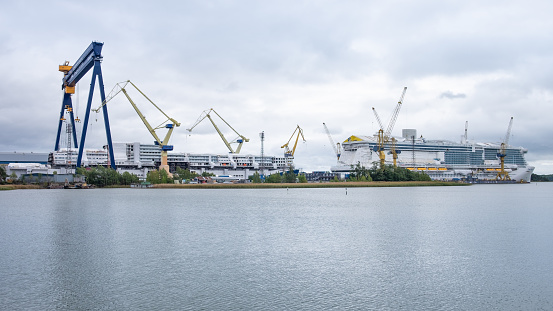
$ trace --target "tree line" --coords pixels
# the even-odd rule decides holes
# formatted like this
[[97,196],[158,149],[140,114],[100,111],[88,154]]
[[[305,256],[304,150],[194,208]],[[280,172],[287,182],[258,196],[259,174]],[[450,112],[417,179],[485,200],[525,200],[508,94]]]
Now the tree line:
[[136,175],[126,172],[120,173],[110,167],[97,166],[95,167],[90,167],[86,168],[80,167],[76,169],[76,174],[80,175],[85,176],[86,183],[100,187],[120,185],[130,185],[134,183],[138,183],[140,179]]
[[170,177],[166,170],[153,170],[148,172],[147,176],[146,181],[152,184],[157,184],[174,183],[176,180],[180,183],[185,183],[190,181],[200,176],[205,177],[211,177],[216,175],[206,172],[199,174],[192,172],[188,169],[184,169],[180,167],[177,167],[175,172]]
[[258,172],[256,172],[248,179],[253,183],[264,183],[262,182],[269,183],[307,183],[307,177],[303,174],[296,174],[293,168],[294,167],[290,167],[288,171],[281,173],[274,173],[269,175],[263,180]]
[[532,174],[531,177],[531,181],[540,182],[548,182],[553,181],[553,174],[545,175]]
[[[389,165],[381,168],[375,164],[372,168],[368,169],[359,163],[351,166],[351,172],[346,181],[431,181],[430,177],[426,174],[422,172],[411,171],[405,168],[396,167]],[[77,168],[76,173],[85,176],[87,183],[99,187],[122,185],[128,185],[139,182],[139,177],[128,172],[120,173],[110,167],[96,166],[97,167]],[[164,170],[153,170],[148,172],[146,181],[152,184],[173,183],[177,181],[180,183],[185,183],[200,176],[208,177],[215,175],[205,172],[200,175],[189,170],[177,167],[175,173],[171,176]],[[281,173],[276,173],[268,175],[264,180],[259,173],[255,172],[249,179],[252,183],[306,183],[307,181],[305,174],[296,174],[292,166],[288,171]],[[543,176],[532,174],[532,180],[539,181],[552,181],[546,177],[553,177],[553,175]],[[0,167],[0,182],[5,183],[8,177],[3,167]],[[340,181],[336,176],[333,181],[337,182]]]
[[375,164],[369,169],[366,168],[359,163],[355,165],[351,165],[351,172],[348,177],[347,181],[414,181],[431,181],[431,177],[423,172],[412,171],[405,168],[388,165],[381,167]]

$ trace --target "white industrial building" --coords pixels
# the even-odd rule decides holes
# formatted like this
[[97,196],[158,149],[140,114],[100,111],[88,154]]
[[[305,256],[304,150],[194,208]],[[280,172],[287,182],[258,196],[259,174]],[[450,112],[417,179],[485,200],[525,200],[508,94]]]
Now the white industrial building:
[[[208,173],[233,180],[247,179],[256,172],[262,175],[268,175],[283,172],[287,170],[293,158],[285,157],[233,154],[203,154],[181,153],[168,153],[168,162],[171,172],[175,172],[177,167],[189,170],[197,174]],[[131,143],[113,143],[115,164],[118,172],[122,173],[126,171],[137,176],[141,179],[145,179],[149,171],[158,167],[161,161],[161,149],[157,144],[145,145],[138,142]],[[77,159],[77,149],[73,150],[62,150],[50,153],[49,162],[53,167],[74,167]],[[107,149],[101,150],[86,150],[83,154],[83,166],[109,165]]]

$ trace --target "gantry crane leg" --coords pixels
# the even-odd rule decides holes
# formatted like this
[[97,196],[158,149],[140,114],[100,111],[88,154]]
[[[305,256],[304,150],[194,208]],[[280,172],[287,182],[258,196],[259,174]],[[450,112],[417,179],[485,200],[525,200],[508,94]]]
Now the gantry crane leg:
[[[59,145],[61,135],[63,120],[66,108],[72,108],[68,111],[70,111],[70,118],[73,129],[76,129],[75,128],[74,116],[72,106],[71,94],[67,93],[64,93],[64,97],[62,103],[59,120],[58,121],[58,128],[56,138],[55,146],[54,151],[58,151],[60,146]],[[77,140],[76,131],[74,130],[72,135],[73,137],[73,142],[74,146],[78,146]]]
[[[102,103],[105,99],[104,87],[100,63],[100,59],[94,62],[94,67],[91,81],[89,94],[87,102],[87,106],[85,116],[83,123],[83,127],[81,136],[81,140],[79,146],[79,150],[77,160],[77,167],[80,167],[82,162],[82,158],[87,131],[91,108],[92,101],[96,78],[98,78],[100,92]],[[109,123],[109,119],[106,105],[102,106],[108,146],[108,150],[110,165],[113,169],[116,169],[112,144],[110,127]]]

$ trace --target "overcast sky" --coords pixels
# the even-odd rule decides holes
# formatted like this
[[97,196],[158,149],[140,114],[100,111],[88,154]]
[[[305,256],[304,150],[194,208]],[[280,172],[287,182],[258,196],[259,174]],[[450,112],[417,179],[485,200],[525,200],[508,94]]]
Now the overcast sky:
[[[514,117],[510,145],[528,147],[527,159],[538,174],[553,173],[552,123],[553,81],[553,2],[545,0],[492,1],[347,1],[208,1],[25,1],[3,1],[0,11],[0,152],[49,152],[53,150],[63,94],[58,66],[66,60],[73,64],[92,41],[104,42],[102,67],[106,94],[119,82],[130,79],[164,111],[182,124],[174,133],[171,142],[177,152],[208,153],[227,153],[227,148],[206,119],[190,133],[186,131],[206,109],[213,108],[241,134],[251,140],[242,147],[243,154],[260,154],[259,132],[265,131],[265,154],[283,155],[281,146],[288,141],[297,125],[303,128],[306,142],[297,145],[295,164],[306,171],[329,170],[336,160],[322,124],[326,123],[335,141],[342,141],[351,135],[372,135],[378,128],[371,107],[375,107],[386,124],[404,88],[408,88],[393,134],[400,136],[402,128],[414,128],[426,138],[459,141],[467,120],[469,140],[499,142],[505,137],[510,117]],[[113,141],[152,143],[153,139],[123,95],[119,95],[108,104]],[[106,141],[102,115],[92,113],[86,143],[86,149],[99,149]],[[91,73],[79,82],[73,100],[78,116],[84,118]],[[138,104],[150,122],[164,121],[152,106]],[[101,102],[97,91],[92,105],[95,109]],[[228,140],[237,137],[225,129]]]

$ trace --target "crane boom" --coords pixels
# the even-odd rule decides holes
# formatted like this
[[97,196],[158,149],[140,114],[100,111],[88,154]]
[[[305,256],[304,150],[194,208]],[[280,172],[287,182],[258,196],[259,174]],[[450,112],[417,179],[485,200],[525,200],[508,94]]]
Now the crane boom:
[[64,68],[62,69],[69,69],[63,79],[62,89],[69,88],[68,92],[74,91],[74,87],[77,82],[94,66],[95,61],[99,60],[100,62],[103,58],[101,54],[103,43],[97,42],[92,42],[89,46],[76,62],[73,66]]
[[508,127],[506,135],[502,143],[501,142],[500,150],[497,154],[497,156],[500,160],[500,170],[497,174],[496,179],[499,180],[510,180],[510,176],[508,174],[505,170],[504,166],[506,154],[506,150],[511,132],[512,125],[513,121],[513,117],[511,117]]
[[235,153],[234,152],[231,145],[230,144],[224,136],[223,134],[213,120],[209,114],[206,115],[206,116],[212,124],[217,132],[220,136],[223,141],[231,153]]
[[396,166],[397,155],[400,151],[396,151],[395,144],[395,139],[391,137],[391,133],[397,119],[407,88],[408,87],[404,87],[402,94],[393,112],[387,128],[388,129],[384,130],[384,126],[375,108],[372,108],[374,114],[380,127],[378,134],[378,143],[375,149],[379,154],[381,168],[383,168],[385,164],[385,156],[384,149],[386,144],[390,143],[391,154],[393,154],[394,166]]
[[[300,135],[305,143],[305,137],[304,139],[303,131],[299,125],[297,125],[296,129],[295,129],[287,143],[280,147],[285,149],[285,154],[284,152],[285,157],[293,157],[295,152]],[[290,151],[289,147],[289,144],[292,139],[296,133],[297,131],[297,134],[293,148]]]
[[384,129],[384,126],[377,112],[373,106],[372,108],[373,112],[376,118],[379,125],[379,129]]
[[404,87],[402,94],[391,117],[391,118],[385,133],[384,132],[385,137],[390,137],[392,131],[398,116],[407,88],[408,87]]
[[512,126],[513,122],[513,117],[511,117],[508,127],[506,135],[503,142],[506,146],[508,145],[511,133]]
[[[212,108],[204,111],[202,113],[196,121],[191,127],[187,129],[190,132],[202,121],[206,118],[208,118],[223,141],[231,153],[235,153],[238,154],[241,150],[241,148],[244,142],[249,142],[249,139],[240,134],[224,119]],[[239,136],[234,140],[230,144],[214,121],[211,116],[211,112],[215,113],[231,130]],[[238,143],[238,147],[234,151],[231,145],[233,143]]]
[[323,121],[323,125],[326,133],[332,146],[335,153],[337,157],[337,160],[339,160],[341,154],[341,150],[340,143],[337,143],[335,144],[329,131],[325,123]]
[[[157,129],[165,127],[165,122],[170,121],[176,126],[180,126],[179,122],[170,117],[145,94],[132,82],[132,81],[128,80],[123,82],[117,83],[100,106],[96,109],[93,109],[93,111],[97,112],[117,95],[121,92],[125,94],[133,106],[136,112],[143,117],[137,106],[132,101],[128,95],[125,89],[128,84],[130,84],[159,111],[168,119],[162,123],[162,124],[153,129]],[[143,120],[147,126],[151,128],[151,127],[146,120],[144,116]]]
[[[117,95],[122,92],[126,97],[148,130],[155,140],[155,143],[159,145],[161,149],[161,162],[160,169],[165,169],[170,176],[169,168],[167,161],[167,151],[173,150],[173,146],[168,145],[170,138],[175,127],[179,127],[181,123],[170,117],[150,99],[133,83],[129,80],[123,82],[117,83],[107,97],[97,109],[93,109],[96,113]],[[128,84],[130,84],[143,96],[168,119],[166,120],[156,127],[152,127],[138,107],[130,97],[126,89]],[[155,131],[162,128],[167,128],[168,130],[162,141]]]

